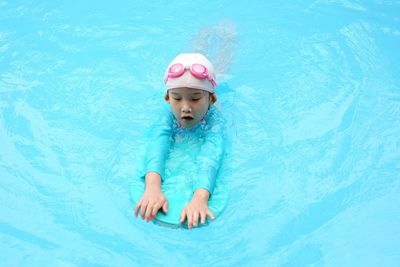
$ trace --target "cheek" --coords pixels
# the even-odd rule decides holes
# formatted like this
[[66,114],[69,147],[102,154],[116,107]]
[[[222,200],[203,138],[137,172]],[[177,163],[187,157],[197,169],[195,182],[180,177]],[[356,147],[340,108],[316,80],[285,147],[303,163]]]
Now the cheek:
[[175,102],[174,104],[171,100],[170,105],[171,109],[174,114],[176,114],[177,110],[179,110],[178,104],[177,106]]
[[173,106],[172,109],[174,114],[179,114],[180,110],[179,107],[175,106]]
[[200,105],[199,106],[198,110],[202,113],[203,113],[203,116],[208,110],[208,104],[206,101],[204,102]]
[[175,101],[171,101],[170,104],[172,109],[178,109],[179,107],[178,103]]

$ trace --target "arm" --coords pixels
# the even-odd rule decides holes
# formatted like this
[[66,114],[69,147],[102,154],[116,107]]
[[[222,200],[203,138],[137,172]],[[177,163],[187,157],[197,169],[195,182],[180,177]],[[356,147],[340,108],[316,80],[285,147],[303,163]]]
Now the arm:
[[161,190],[161,183],[164,177],[165,159],[169,149],[172,124],[173,122],[170,112],[165,111],[162,116],[152,128],[150,134],[149,142],[146,155],[145,170],[145,190],[141,198],[135,208],[135,216],[138,216],[140,210],[142,219],[146,219],[147,222],[154,219],[160,207],[165,214],[168,209],[168,202]]
[[149,136],[148,145],[146,153],[145,170],[145,174],[152,172],[158,173],[162,181],[164,179],[165,165],[165,161],[169,150],[170,144],[170,140],[172,132],[173,120],[173,116],[169,110],[166,109],[162,111],[162,115],[152,127],[150,131]]
[[225,137],[224,124],[222,120],[218,119],[219,113],[215,114],[212,114],[207,122],[209,128],[206,131],[204,144],[203,144],[197,159],[199,168],[198,169],[198,174],[193,183],[193,189],[194,193],[191,201],[186,205],[182,211],[180,221],[182,224],[186,217],[189,229],[197,226],[200,218],[201,224],[205,224],[207,215],[210,219],[214,219],[214,216],[208,208],[208,202],[210,195],[213,191],[216,177],[224,154],[224,147],[225,149],[224,141]]
[[204,139],[204,143],[202,144],[200,152],[197,158],[198,169],[197,174],[194,180],[193,185],[193,193],[200,188],[207,190],[211,194],[213,193],[216,178],[225,150],[225,144],[226,134],[223,120],[219,111],[215,109],[208,119],[207,123],[207,127]]

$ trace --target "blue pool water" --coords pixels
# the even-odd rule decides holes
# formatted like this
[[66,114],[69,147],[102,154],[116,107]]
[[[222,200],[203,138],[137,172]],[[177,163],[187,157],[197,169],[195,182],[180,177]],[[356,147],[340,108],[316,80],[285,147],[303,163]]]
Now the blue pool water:
[[[400,1],[377,1],[316,0],[310,1],[187,1],[123,1],[104,3],[97,1],[0,1],[0,266],[397,266],[400,261],[400,140]],[[229,181],[230,200],[223,214],[208,226],[192,230],[166,228],[144,222],[134,217],[130,186],[145,145],[145,131],[149,128],[162,101],[164,68],[176,54],[194,48],[204,49],[226,74],[222,76],[231,89],[218,93],[219,104],[231,121],[235,137],[232,146],[232,174]]]

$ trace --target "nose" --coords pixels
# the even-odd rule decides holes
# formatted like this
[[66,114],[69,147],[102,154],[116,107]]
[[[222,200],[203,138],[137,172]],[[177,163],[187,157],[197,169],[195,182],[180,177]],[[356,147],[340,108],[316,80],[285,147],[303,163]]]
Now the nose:
[[190,106],[187,101],[184,101],[182,105],[181,110],[183,113],[190,113],[192,111]]

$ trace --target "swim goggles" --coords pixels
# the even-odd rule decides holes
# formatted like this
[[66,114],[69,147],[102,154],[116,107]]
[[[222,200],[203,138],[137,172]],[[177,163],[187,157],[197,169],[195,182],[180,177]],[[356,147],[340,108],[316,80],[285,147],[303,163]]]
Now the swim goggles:
[[216,82],[213,78],[209,73],[207,68],[203,65],[198,63],[193,64],[190,66],[185,66],[181,63],[177,63],[170,66],[164,80],[165,84],[169,78],[176,78],[182,76],[185,72],[185,71],[189,70],[192,75],[197,78],[202,79],[207,79],[212,83],[213,87],[214,87],[218,86]]

